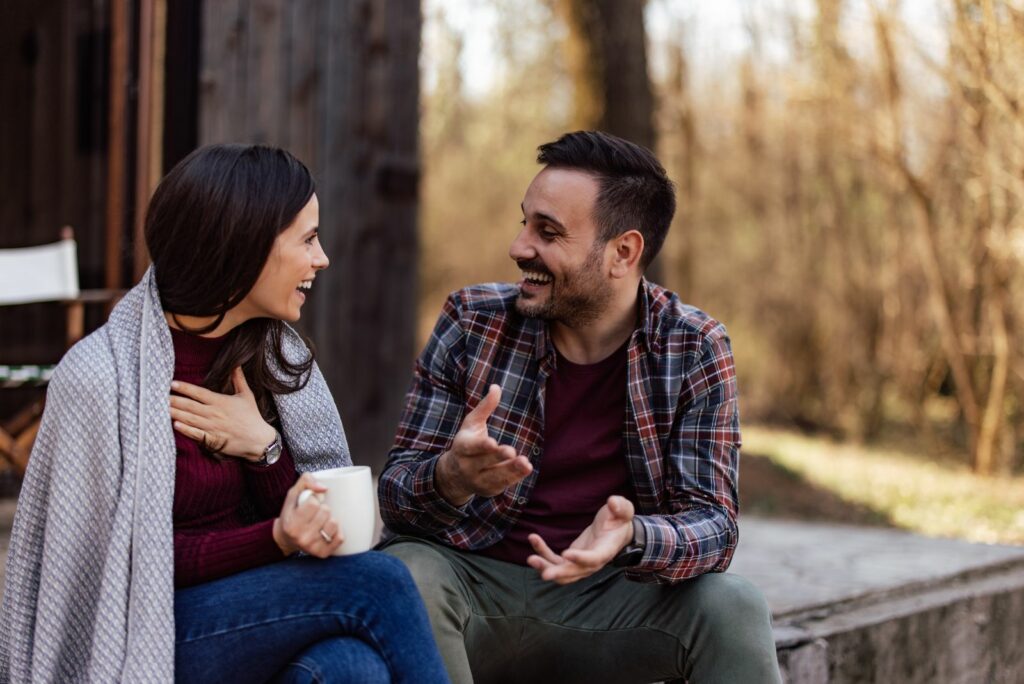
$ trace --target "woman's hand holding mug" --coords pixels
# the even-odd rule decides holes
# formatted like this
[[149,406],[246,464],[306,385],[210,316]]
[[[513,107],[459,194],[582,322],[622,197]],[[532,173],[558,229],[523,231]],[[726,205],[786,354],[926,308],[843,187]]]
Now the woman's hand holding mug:
[[345,541],[338,522],[332,517],[329,509],[321,503],[317,496],[304,497],[301,504],[299,497],[304,490],[309,490],[316,494],[324,494],[328,489],[307,472],[288,491],[279,517],[274,521],[273,538],[286,556],[301,550],[306,553],[321,558],[327,558]]

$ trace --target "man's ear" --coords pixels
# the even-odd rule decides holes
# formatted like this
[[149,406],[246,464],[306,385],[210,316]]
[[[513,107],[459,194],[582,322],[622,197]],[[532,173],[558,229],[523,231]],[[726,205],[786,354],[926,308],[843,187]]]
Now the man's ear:
[[611,258],[611,266],[610,271],[612,276],[618,278],[625,278],[637,268],[644,249],[644,238],[638,230],[629,230],[613,239],[609,243],[613,251]]

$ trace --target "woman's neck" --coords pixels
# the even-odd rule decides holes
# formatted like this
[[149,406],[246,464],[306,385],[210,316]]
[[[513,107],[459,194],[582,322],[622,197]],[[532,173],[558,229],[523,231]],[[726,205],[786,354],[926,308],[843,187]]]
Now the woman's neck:
[[[169,326],[174,329],[190,333],[196,330],[203,330],[213,324],[217,316],[193,316],[173,313],[165,311],[164,316]],[[223,318],[217,326],[211,330],[201,333],[200,336],[209,338],[222,337],[248,319],[238,314],[237,307],[226,312]]]

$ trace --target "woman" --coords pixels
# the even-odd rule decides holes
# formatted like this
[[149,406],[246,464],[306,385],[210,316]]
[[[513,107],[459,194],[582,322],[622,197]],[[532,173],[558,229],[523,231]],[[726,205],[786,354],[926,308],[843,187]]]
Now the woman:
[[154,266],[112,312],[109,322],[70,350],[50,381],[44,418],[18,503],[0,611],[0,681],[26,681],[447,681],[416,587],[400,562],[376,552],[333,558],[344,531],[314,497],[297,506],[302,489],[324,490],[306,472],[351,463],[341,423],[329,392],[306,344],[284,321],[297,321],[306,291],[329,261],[318,243],[318,205],[310,172],[287,152],[263,146],[221,145],[199,149],[176,166],[158,186],[146,215],[145,236]]

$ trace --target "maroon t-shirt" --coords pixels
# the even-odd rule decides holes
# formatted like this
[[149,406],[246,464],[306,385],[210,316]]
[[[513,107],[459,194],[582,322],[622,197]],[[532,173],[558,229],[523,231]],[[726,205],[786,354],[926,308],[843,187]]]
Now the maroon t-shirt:
[[558,353],[555,370],[547,379],[545,401],[544,452],[539,464],[536,484],[517,522],[500,542],[479,552],[483,555],[509,562],[525,565],[527,557],[534,552],[528,540],[529,533],[538,533],[556,553],[561,553],[592,522],[597,512],[614,493],[636,502],[624,452],[623,437],[627,396],[627,345],[625,344],[609,357],[595,364],[583,365],[572,363]]
[[[297,478],[292,458],[285,449],[277,463],[266,468],[249,464],[238,458],[227,456],[216,459],[203,454],[198,443],[175,431],[174,435],[177,451],[175,489],[173,509],[175,571],[175,586],[182,587],[202,583],[282,559],[283,555],[272,536],[273,521],[278,516],[286,494]],[[174,379],[201,385],[226,338],[205,338],[171,329],[175,355]]]

